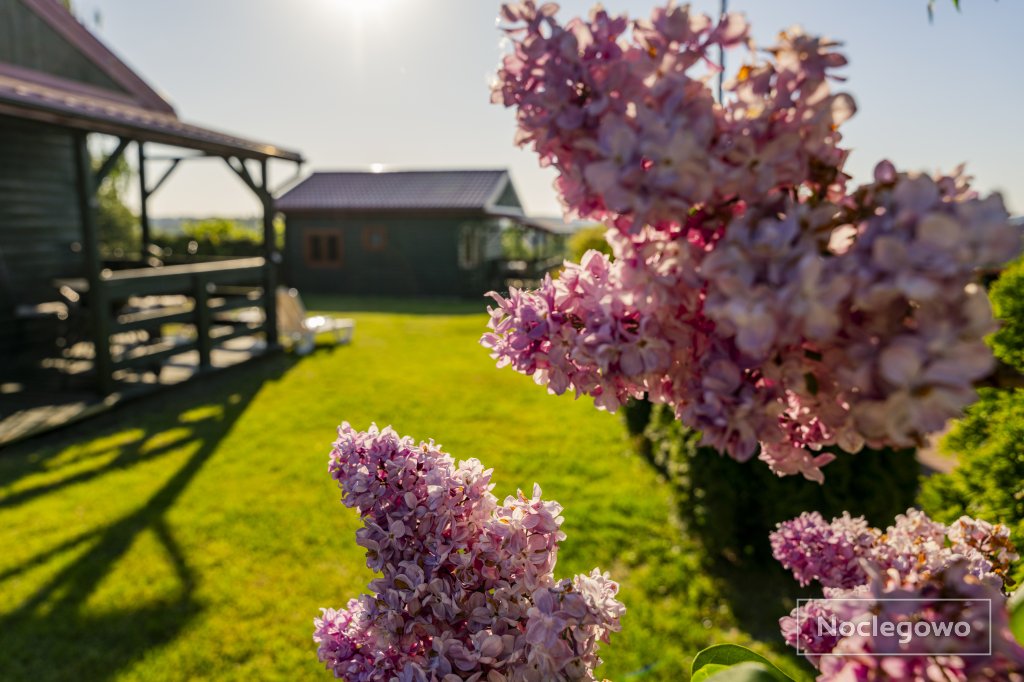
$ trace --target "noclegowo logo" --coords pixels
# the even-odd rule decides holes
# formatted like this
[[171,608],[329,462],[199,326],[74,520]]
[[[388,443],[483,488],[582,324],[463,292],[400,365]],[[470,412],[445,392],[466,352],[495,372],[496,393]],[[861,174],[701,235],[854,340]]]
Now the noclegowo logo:
[[[830,599],[798,599],[796,612],[797,630],[801,635],[797,638],[796,647],[798,655],[813,656],[910,656],[931,655],[988,656],[992,654],[992,604],[990,599],[938,599],[834,598]],[[857,638],[858,646],[845,646],[841,643],[848,638]],[[827,643],[823,652],[819,646],[807,646],[811,643]],[[867,639],[870,646],[862,646]]]

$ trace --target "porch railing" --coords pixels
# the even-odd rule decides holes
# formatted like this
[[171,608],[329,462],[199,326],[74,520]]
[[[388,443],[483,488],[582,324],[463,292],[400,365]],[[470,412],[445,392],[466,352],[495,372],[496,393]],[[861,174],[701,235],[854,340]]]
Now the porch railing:
[[[211,368],[213,350],[231,339],[266,332],[266,315],[257,318],[229,313],[244,308],[258,308],[265,311],[267,300],[265,289],[267,263],[262,257],[223,261],[108,271],[103,274],[97,291],[88,292],[90,304],[110,313],[94,317],[95,365],[101,392],[112,392],[115,372],[127,369],[158,370],[164,360],[184,352],[198,351],[200,371]],[[162,330],[169,325],[191,325],[195,334],[187,338],[179,333],[165,335]],[[142,339],[137,343],[114,342],[132,336]],[[126,307],[129,301],[144,302],[148,297],[149,305]]]

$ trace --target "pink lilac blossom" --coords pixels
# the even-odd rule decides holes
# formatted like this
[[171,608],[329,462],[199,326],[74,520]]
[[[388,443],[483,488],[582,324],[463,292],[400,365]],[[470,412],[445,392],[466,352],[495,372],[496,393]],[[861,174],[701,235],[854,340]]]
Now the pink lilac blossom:
[[778,524],[770,539],[774,557],[803,587],[815,581],[827,588],[849,589],[868,583],[868,568],[874,566],[882,570],[894,570],[900,576],[926,575],[939,571],[956,561],[963,561],[969,572],[980,579],[996,578],[1005,582],[1011,564],[1019,558],[1013,547],[1008,527],[964,516],[949,526],[933,521],[922,511],[911,508],[884,531],[870,527],[863,517],[851,517],[847,512],[827,523],[818,512],[804,513],[793,519]]
[[844,600],[862,599],[868,597],[869,589],[866,584],[851,589],[824,588],[824,599],[805,600],[787,616],[780,618],[779,623],[785,642],[817,667],[822,656],[831,653],[839,643],[841,637],[818,625],[819,617],[829,623],[831,619],[854,620],[861,611],[858,602]]
[[761,62],[753,58],[729,85],[726,102],[716,103],[707,82],[710,49],[749,43],[743,18],[730,14],[717,23],[682,6],[658,7],[650,20],[631,22],[598,9],[587,18],[558,23],[555,5],[523,2],[502,9],[512,43],[493,88],[494,100],[517,111],[518,140],[560,173],[556,185],[568,213],[606,222],[612,258],[592,251],[534,290],[495,294],[489,329],[481,340],[499,364],[532,376],[552,392],[591,396],[599,408],[613,411],[632,396],[670,404],[684,424],[703,433],[704,442],[742,461],[757,455],[781,476],[798,473],[821,482],[821,468],[835,457],[822,448],[915,447],[975,399],[973,384],[991,370],[992,358],[982,339],[996,328],[978,272],[1011,259],[1021,247],[999,195],[980,199],[961,172],[935,178],[898,172],[887,160],[877,165],[874,183],[853,190],[847,186],[839,125],[856,111],[851,97],[830,90],[834,70],[847,62],[833,43],[789,28]]
[[[884,532],[846,514],[827,524],[818,513],[805,514],[781,524],[771,538],[774,555],[804,586],[814,579],[824,587],[824,598],[807,601],[779,620],[785,641],[820,669],[819,681],[876,680],[930,681],[935,680],[1024,680],[1024,650],[1011,634],[1005,589],[1007,571],[1017,558],[1006,527],[964,517],[948,526],[936,522],[912,508]],[[872,629],[845,634],[820,628],[818,617],[854,623],[870,621],[900,623],[969,624],[967,633],[906,638]]]
[[562,506],[542,499],[537,485],[529,498],[521,492],[500,504],[492,494],[491,471],[474,458],[457,463],[432,442],[417,443],[386,428],[360,432],[343,423],[330,457],[329,471],[342,490],[342,503],[359,511],[365,525],[356,532],[357,543],[366,549],[367,566],[381,575],[369,584],[369,593],[350,600],[344,610],[324,609],[314,625],[319,658],[336,676],[349,682],[422,681],[540,682],[544,680],[595,680],[593,671],[600,663],[598,648],[618,627],[624,608],[616,597],[619,586],[598,570],[559,581],[552,576],[561,539]]
[[869,526],[863,517],[851,517],[847,512],[829,523],[817,512],[811,512],[780,524],[770,538],[774,556],[783,566],[791,571],[801,587],[817,581],[826,588],[851,588],[866,583],[867,577],[861,561],[874,555],[881,532]]
[[813,662],[819,667],[819,682],[891,680],[902,682],[930,682],[934,680],[992,681],[1021,682],[1024,678],[1024,648],[1016,640],[1010,628],[1008,611],[1001,581],[994,576],[978,577],[963,559],[957,559],[936,572],[902,574],[893,569],[873,575],[871,581],[858,595],[870,601],[846,602],[848,611],[843,617],[855,623],[858,619],[892,623],[898,629],[901,623],[912,623],[915,630],[927,623],[933,632],[942,632],[941,626],[963,623],[968,625],[965,634],[918,635],[907,639],[882,633],[856,634],[840,638],[833,649]]

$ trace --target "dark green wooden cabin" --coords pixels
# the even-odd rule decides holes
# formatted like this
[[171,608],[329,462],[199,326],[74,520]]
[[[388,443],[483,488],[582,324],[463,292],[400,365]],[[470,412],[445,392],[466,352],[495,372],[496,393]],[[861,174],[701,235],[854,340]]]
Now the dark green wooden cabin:
[[[522,206],[506,170],[440,170],[393,172],[316,172],[277,199],[277,209],[286,216],[285,276],[289,284],[303,292],[366,295],[475,297],[501,287],[508,274],[509,260],[503,248],[502,234],[511,222],[542,233],[536,243],[546,245],[545,233],[523,216]],[[549,249],[537,252],[550,257]]]
[[[91,367],[82,373],[103,396],[121,389],[120,378],[140,366],[159,373],[160,362],[184,351],[196,351],[200,370],[210,366],[211,352],[226,339],[244,334],[261,334],[268,348],[276,347],[274,297],[262,295],[275,287],[272,196],[267,181],[268,163],[275,158],[300,163],[299,154],[182,122],[171,105],[85,28],[56,0],[0,0],[0,382],[4,400],[19,400],[15,387],[42,387],[34,372],[51,371],[66,359],[67,343],[92,346]],[[147,201],[184,159],[207,158],[225,161],[259,198],[264,208],[265,252],[262,258],[168,264],[151,257]],[[130,151],[138,174],[141,210],[139,221],[142,251],[116,263],[105,261],[96,224],[96,189],[119,158]],[[263,306],[266,322],[256,327],[216,326],[230,307]],[[192,342],[174,343],[162,332],[187,326],[194,329]],[[182,302],[180,306],[139,308],[138,301],[170,301]]]

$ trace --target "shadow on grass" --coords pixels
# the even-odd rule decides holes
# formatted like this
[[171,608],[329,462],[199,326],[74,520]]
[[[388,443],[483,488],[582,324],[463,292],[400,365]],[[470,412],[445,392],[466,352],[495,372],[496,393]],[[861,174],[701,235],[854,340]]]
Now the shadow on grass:
[[[281,375],[293,362],[279,355],[248,366],[246,372],[234,371],[176,389],[169,405],[165,394],[135,401],[129,408],[145,416],[133,421],[132,436],[105,449],[117,449],[113,458],[93,470],[75,473],[60,480],[25,489],[0,499],[0,510],[14,508],[45,495],[58,495],[63,488],[152,460],[174,449],[194,445],[194,451],[169,479],[139,507],[116,520],[63,541],[0,573],[0,588],[67,552],[80,552],[73,560],[0,618],[3,646],[0,650],[0,677],[4,680],[82,679],[109,680],[130,664],[143,658],[147,651],[173,640],[203,608],[195,598],[196,576],[165,518],[166,514],[213,453],[265,381]],[[142,533],[151,531],[165,552],[178,584],[172,591],[145,604],[103,612],[90,612],[84,608],[90,597]],[[0,486],[7,486],[38,471],[54,472],[102,453],[94,452],[66,459],[58,458],[70,440],[67,432],[21,445],[4,455],[0,472]],[[124,426],[127,409],[121,408],[72,431],[82,441]],[[145,448],[162,434],[168,435],[156,448]],[[117,489],[103,492],[115,496]]]
[[492,300],[482,296],[477,299],[415,297],[364,297],[350,296],[303,294],[303,302],[310,311],[338,313],[383,313],[413,315],[483,315]]

